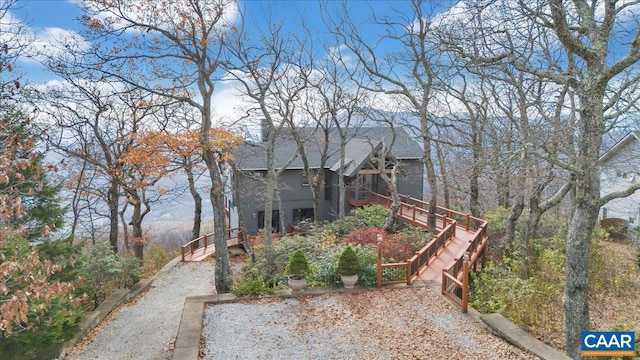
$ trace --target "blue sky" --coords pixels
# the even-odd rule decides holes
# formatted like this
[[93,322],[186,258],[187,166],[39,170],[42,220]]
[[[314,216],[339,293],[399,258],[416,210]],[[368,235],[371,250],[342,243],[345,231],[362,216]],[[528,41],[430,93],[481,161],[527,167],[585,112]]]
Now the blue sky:
[[[78,20],[83,13],[74,0],[21,0],[21,6],[14,10],[14,14],[28,25],[35,36],[42,39],[42,47],[47,41],[47,37],[54,36],[59,36],[67,31],[81,32],[82,27]],[[239,2],[251,21],[256,22],[260,26],[264,26],[267,21],[283,21],[285,25],[285,30],[298,31],[297,28],[303,20],[312,29],[318,29],[321,25],[319,2],[315,1],[272,1],[247,0]],[[391,6],[400,8],[408,6],[411,2],[365,1],[354,1],[349,4],[350,10],[349,15],[359,23],[364,22],[372,8],[381,14],[391,12]],[[32,81],[41,82],[51,77],[36,64],[32,62],[20,66],[26,77]],[[329,1],[329,6],[340,6],[340,1],[333,2]],[[451,3],[445,0],[437,2],[441,4]]]

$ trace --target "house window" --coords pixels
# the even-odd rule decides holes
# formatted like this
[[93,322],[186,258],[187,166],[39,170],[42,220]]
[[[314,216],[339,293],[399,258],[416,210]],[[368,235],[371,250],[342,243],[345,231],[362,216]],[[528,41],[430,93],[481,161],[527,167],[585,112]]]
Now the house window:
[[326,201],[332,200],[332,186],[328,185],[324,187],[324,197]]
[[293,212],[293,223],[296,224],[300,223],[301,221],[308,220],[314,220],[314,209],[312,208],[303,208],[301,209],[294,209]]
[[302,171],[301,174],[301,182],[303,187],[308,187],[309,185],[308,177],[306,172]]
[[[280,220],[279,211],[277,210],[272,210],[272,232],[279,233],[281,232],[280,225]],[[258,228],[260,229],[264,229],[265,227],[265,211],[258,211]]]

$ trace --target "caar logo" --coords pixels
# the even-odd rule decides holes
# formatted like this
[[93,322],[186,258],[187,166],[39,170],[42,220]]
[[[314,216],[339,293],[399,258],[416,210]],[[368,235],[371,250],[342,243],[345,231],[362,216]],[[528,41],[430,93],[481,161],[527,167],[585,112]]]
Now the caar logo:
[[582,334],[581,356],[635,356],[635,332],[599,332],[595,331],[589,332],[584,331]]

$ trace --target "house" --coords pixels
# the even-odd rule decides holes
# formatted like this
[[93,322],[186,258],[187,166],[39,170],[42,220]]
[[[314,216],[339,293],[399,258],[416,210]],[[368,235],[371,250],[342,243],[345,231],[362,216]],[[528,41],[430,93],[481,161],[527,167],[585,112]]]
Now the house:
[[[314,213],[312,192],[304,172],[304,165],[295,140],[282,135],[275,147],[275,168],[279,169],[294,156],[295,157],[278,178],[278,190],[282,205],[283,213],[279,213],[277,200],[273,205],[273,229],[277,232],[284,232],[280,227],[280,217],[284,217],[284,223],[294,225],[304,220],[312,220],[317,217],[324,222],[336,219],[341,205],[349,212],[350,206],[346,200],[342,205],[339,201],[340,140],[336,133],[331,133],[327,160],[320,170],[323,138],[315,133],[305,141],[305,150],[311,171],[323,171],[325,179],[321,197],[320,214]],[[422,199],[423,189],[423,176],[422,147],[401,127],[369,127],[367,128],[351,129],[345,149],[344,182],[349,190],[371,190],[381,193],[386,193],[386,186],[380,177],[376,165],[371,163],[372,156],[382,147],[383,141],[389,142],[395,131],[395,139],[389,151],[394,160],[403,165],[397,184],[400,193]],[[267,169],[264,147],[245,143],[234,154],[236,169],[232,175],[240,189],[240,198],[235,200],[229,191],[228,205],[229,227],[238,227],[238,211],[242,211],[244,224],[248,234],[254,235],[264,227],[265,211],[265,184],[264,179]]]
[[[640,131],[636,131],[628,134],[619,141],[610,149],[600,157],[601,171],[600,179],[601,181],[601,196],[616,192],[623,191],[627,189],[631,186],[640,182]],[[628,222],[629,229],[640,226],[640,191],[637,191],[628,197],[614,199],[602,206],[600,210],[600,219],[621,219]]]

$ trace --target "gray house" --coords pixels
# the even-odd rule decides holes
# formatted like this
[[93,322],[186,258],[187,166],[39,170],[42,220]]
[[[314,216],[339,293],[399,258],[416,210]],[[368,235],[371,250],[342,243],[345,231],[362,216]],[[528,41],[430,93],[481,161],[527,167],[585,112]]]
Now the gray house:
[[[348,200],[341,204],[339,198],[340,141],[336,133],[331,135],[325,163],[320,170],[324,143],[320,136],[316,134],[308,137],[305,142],[305,150],[311,172],[324,172],[324,184],[321,196],[320,213],[314,213],[313,199],[311,189],[304,171],[303,161],[299,154],[297,145],[294,139],[284,137],[277,142],[275,150],[275,166],[277,170],[289,163],[278,179],[278,190],[282,203],[283,213],[278,212],[278,204],[274,200],[272,225],[275,232],[286,232],[280,226],[280,219],[284,216],[284,223],[295,225],[304,220],[318,219],[329,221],[336,219],[341,206],[350,211]],[[382,141],[386,142],[394,161],[399,162],[402,170],[397,183],[400,193],[422,199],[423,193],[423,179],[422,148],[403,128],[377,127],[353,129],[345,148],[344,182],[349,190],[370,190],[380,193],[386,193],[386,185],[380,178],[378,169],[371,161],[372,157],[382,146]],[[235,153],[236,169],[231,176],[236,177],[230,183],[235,183],[239,188],[239,198],[233,198],[232,192],[228,192],[228,219],[230,227],[238,227],[238,211],[242,211],[242,216],[248,234],[255,235],[259,229],[264,228],[265,191],[266,157],[263,145],[247,143],[241,146]],[[395,139],[391,145],[387,143],[393,138],[395,131]]]
[[[640,182],[640,131],[635,131],[628,134],[600,157],[601,169],[601,196],[605,196],[611,193],[624,191]],[[637,227],[640,223],[640,190],[626,197],[613,199],[600,208],[600,215],[601,219],[612,218],[621,219],[628,222],[631,227]]]

